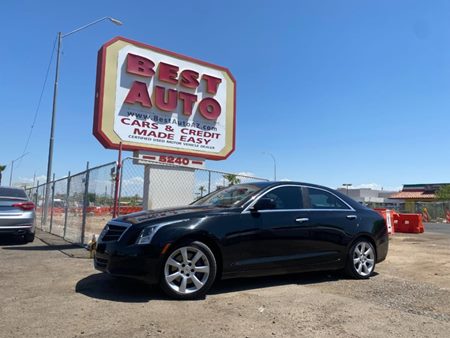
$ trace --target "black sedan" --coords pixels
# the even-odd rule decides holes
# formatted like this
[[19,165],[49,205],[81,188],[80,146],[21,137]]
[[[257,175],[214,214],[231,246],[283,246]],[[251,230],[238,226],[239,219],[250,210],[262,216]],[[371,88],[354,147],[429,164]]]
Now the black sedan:
[[109,222],[99,237],[95,259],[95,268],[113,275],[137,278],[160,286],[169,296],[180,299],[192,299],[204,296],[216,278],[226,278],[271,275],[318,270],[331,270],[344,269],[351,277],[361,279],[369,278],[373,274],[376,264],[384,260],[388,250],[388,235],[385,221],[379,214],[332,189],[312,184],[287,182],[266,182],[234,185],[207,195],[189,206],[162,210],[149,210],[120,217]]

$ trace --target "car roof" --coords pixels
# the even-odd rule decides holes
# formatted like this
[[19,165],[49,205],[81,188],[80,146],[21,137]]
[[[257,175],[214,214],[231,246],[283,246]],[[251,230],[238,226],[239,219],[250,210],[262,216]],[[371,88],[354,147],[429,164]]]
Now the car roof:
[[[334,192],[334,189],[328,187],[310,183],[305,182],[291,181],[264,181],[262,182],[255,182],[247,183],[248,184],[253,184],[257,186],[264,187],[274,186],[283,185],[300,185],[304,186],[311,187],[319,188],[327,190],[333,190]],[[242,183],[245,184],[247,184],[246,183]]]

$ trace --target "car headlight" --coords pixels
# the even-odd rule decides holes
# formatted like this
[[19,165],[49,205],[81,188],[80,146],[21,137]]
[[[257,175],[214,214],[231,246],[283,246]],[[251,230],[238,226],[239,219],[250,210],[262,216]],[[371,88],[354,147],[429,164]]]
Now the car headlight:
[[138,237],[135,243],[141,245],[145,244],[149,244],[156,233],[160,228],[164,226],[181,222],[187,221],[187,219],[183,219],[181,220],[171,221],[149,226],[143,229]]
[[157,230],[157,226],[149,226],[151,227],[144,228],[141,232],[137,239],[136,244],[149,244]]

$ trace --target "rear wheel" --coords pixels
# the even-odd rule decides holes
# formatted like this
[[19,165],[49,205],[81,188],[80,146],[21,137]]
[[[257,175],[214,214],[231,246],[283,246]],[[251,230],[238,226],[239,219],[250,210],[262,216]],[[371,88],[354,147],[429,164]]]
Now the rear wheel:
[[209,247],[201,242],[196,241],[176,247],[166,258],[162,267],[162,271],[160,281],[160,285],[163,291],[171,297],[178,299],[195,299],[203,297],[210,288],[214,281],[216,276],[217,268],[215,257]]
[[29,243],[34,241],[35,237],[35,233],[26,233],[24,236],[24,242]]
[[359,279],[366,279],[370,277],[373,273],[375,268],[376,260],[376,255],[375,250],[373,246],[368,239],[359,239],[350,249],[347,260],[346,270],[349,275],[354,278]]

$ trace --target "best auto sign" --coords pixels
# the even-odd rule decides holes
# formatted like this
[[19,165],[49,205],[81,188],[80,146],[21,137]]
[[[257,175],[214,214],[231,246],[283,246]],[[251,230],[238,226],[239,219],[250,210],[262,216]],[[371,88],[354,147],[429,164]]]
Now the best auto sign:
[[235,99],[236,83],[228,69],[188,57],[120,37],[116,37],[101,47],[98,56],[97,78],[93,134],[107,148],[118,149],[121,142],[124,150],[143,150],[191,156],[216,160],[226,159],[234,150],[235,140]]

